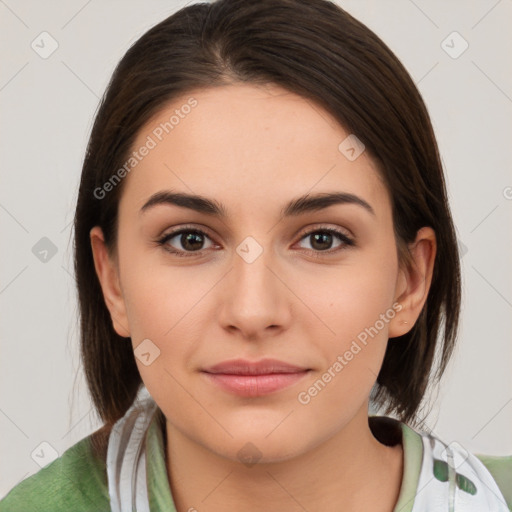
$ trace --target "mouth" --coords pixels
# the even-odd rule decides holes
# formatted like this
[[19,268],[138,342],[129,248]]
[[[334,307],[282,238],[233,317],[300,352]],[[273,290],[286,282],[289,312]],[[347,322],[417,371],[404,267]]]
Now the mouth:
[[210,382],[228,392],[247,397],[255,397],[270,394],[286,388],[298,382],[308,375],[311,369],[272,359],[266,359],[256,362],[238,359],[220,363],[201,371]]

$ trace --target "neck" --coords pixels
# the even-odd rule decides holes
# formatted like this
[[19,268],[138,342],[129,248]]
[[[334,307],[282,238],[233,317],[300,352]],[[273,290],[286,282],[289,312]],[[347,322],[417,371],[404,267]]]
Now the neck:
[[403,463],[402,445],[388,446],[381,443],[373,436],[368,423],[367,409],[363,409],[344,428],[312,449],[284,461],[269,463],[248,465],[226,458],[198,443],[176,428],[167,421],[167,468],[172,495],[178,512],[185,512],[195,509],[202,512],[220,512],[229,508],[234,510],[275,512],[285,510],[309,511],[318,510],[329,512],[370,510],[374,511],[392,512],[397,501],[402,481]]

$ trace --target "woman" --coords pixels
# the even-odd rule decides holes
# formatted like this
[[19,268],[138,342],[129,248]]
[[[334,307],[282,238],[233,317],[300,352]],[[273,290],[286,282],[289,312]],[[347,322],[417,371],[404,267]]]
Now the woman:
[[[117,67],[98,111],[84,162],[75,219],[75,267],[80,304],[82,356],[91,393],[104,427],[70,448],[62,457],[20,484],[0,504],[0,510],[158,510],[197,511],[243,510],[506,511],[512,502],[512,457],[477,457],[456,443],[447,444],[421,430],[421,406],[427,390],[443,373],[456,342],[460,305],[459,255],[437,146],[425,105],[404,67],[377,36],[333,3],[322,0],[265,0],[257,2],[221,0],[188,6],[151,29],[132,46]],[[369,405],[390,416],[368,415]]]

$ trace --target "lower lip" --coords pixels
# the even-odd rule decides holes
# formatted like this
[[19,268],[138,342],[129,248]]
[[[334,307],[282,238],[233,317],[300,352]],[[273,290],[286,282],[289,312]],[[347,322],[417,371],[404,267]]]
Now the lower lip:
[[249,375],[217,374],[203,372],[210,381],[227,391],[234,393],[241,396],[254,397],[265,395],[281,390],[294,384],[306,376],[310,371],[301,371],[303,372],[259,375]]

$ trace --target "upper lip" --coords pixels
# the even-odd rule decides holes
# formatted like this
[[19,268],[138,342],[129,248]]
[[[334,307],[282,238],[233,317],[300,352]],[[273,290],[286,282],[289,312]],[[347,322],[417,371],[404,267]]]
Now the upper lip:
[[252,362],[248,360],[240,359],[235,359],[222,362],[202,370],[208,373],[216,373],[240,375],[258,375],[284,373],[295,373],[307,371],[308,368],[298,366],[275,359],[266,358],[258,361]]

